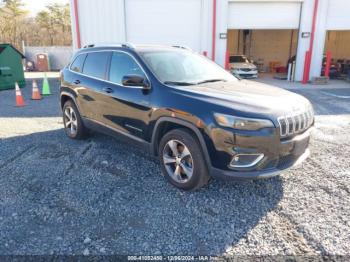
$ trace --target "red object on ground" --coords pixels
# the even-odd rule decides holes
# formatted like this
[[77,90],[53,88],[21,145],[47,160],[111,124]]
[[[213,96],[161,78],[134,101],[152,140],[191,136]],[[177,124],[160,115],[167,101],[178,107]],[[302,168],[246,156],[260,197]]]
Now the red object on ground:
[[310,42],[308,54],[307,56],[306,54],[307,60],[305,58],[304,70],[304,74],[302,83],[305,84],[309,81],[309,80],[311,61],[313,50],[314,39],[316,26],[317,13],[318,9],[319,0],[314,0],[314,6],[312,22],[312,26]]
[[303,79],[302,83],[305,84],[309,81],[309,77],[307,73],[307,71],[309,60],[309,56],[310,52],[308,51],[306,51],[305,54],[304,68]]
[[74,6],[74,11],[75,23],[76,31],[77,43],[77,47],[80,48],[81,48],[81,44],[80,31],[79,19],[78,6],[78,0],[74,0],[73,2]]
[[304,68],[303,77],[302,84],[307,84],[309,79],[309,74],[307,73],[310,63],[309,64],[310,60],[310,51],[306,51],[305,56]]
[[332,55],[330,51],[327,51],[326,54],[326,60],[325,71],[324,75],[327,77],[329,77],[329,75],[331,64]]
[[213,13],[212,30],[212,60],[215,61],[216,55],[215,57],[216,43],[216,18],[217,14],[216,13],[217,5],[217,1],[215,0],[213,0]]
[[15,84],[16,103],[16,107],[22,107],[24,106],[24,102],[22,94],[17,82]]
[[41,100],[42,98],[38,87],[37,84],[36,80],[33,80],[32,85],[32,100]]
[[275,69],[276,73],[287,73],[287,68],[284,66],[279,66],[275,67]]
[[230,70],[229,65],[229,53],[230,52],[226,51],[225,56],[225,68],[226,70]]
[[203,51],[203,56],[206,56],[207,58],[207,51]]

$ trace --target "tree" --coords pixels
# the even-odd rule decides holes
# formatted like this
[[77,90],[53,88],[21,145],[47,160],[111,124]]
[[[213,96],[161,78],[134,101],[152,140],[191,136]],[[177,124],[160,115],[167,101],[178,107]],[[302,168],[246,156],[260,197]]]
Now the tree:
[[[57,36],[61,37],[64,43],[67,35],[66,32],[68,32],[70,37],[71,30],[70,29],[70,13],[69,6],[68,4],[64,5],[56,4],[55,3],[47,6],[48,10],[54,26],[54,30],[55,30]],[[62,34],[60,36],[60,33],[64,33]]]
[[37,23],[41,26],[41,28],[45,29],[49,36],[50,40],[50,45],[57,44],[65,45],[70,44],[71,40],[70,20],[69,5],[61,5],[56,3],[46,6],[47,10],[42,11],[37,14],[36,19]]
[[20,41],[18,36],[19,34],[19,28],[25,17],[25,16],[28,12],[22,9],[24,5],[21,0],[5,0],[5,5],[4,7],[0,9],[1,21],[1,37],[6,39],[7,37],[15,46],[20,46],[21,41]]
[[71,45],[71,38],[70,15],[69,5],[53,4],[48,5],[45,10],[38,13],[35,18],[29,16],[27,11],[24,8],[23,0],[5,0],[5,5],[0,10],[0,42],[8,42],[20,49],[22,40],[28,44],[33,46],[36,45],[40,46],[47,45]]
[[50,41],[50,45],[53,45],[54,43],[53,35],[54,33],[54,22],[48,11],[42,11],[38,13],[36,17],[36,21],[40,27],[42,29],[46,29],[46,31],[48,34]]

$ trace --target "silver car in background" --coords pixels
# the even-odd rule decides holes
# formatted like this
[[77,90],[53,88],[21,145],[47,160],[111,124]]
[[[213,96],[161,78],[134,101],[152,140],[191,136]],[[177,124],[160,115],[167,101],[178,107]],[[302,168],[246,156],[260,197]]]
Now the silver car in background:
[[258,76],[258,72],[257,68],[246,56],[242,55],[230,55],[229,60],[229,66],[231,73],[238,76],[242,78],[257,78]]

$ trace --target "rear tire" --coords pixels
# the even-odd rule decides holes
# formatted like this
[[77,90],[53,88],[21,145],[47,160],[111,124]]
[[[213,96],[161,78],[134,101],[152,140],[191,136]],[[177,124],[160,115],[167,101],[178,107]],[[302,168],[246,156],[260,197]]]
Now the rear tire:
[[201,147],[196,137],[186,129],[174,129],[165,134],[162,138],[159,144],[159,155],[162,171],[168,181],[177,188],[188,191],[193,191],[198,189],[207,184],[210,178]]
[[75,104],[72,100],[67,100],[69,101],[66,101],[63,107],[63,118],[64,128],[66,133],[69,138],[78,140],[83,139],[87,136],[88,131],[84,125],[82,119],[78,110]]

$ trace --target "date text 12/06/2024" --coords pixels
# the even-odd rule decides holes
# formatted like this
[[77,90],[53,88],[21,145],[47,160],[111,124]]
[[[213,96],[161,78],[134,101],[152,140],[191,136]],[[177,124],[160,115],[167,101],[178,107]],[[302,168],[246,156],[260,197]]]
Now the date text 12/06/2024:
[[176,256],[168,256],[157,255],[153,256],[129,256],[127,257],[128,261],[217,261],[221,260],[217,257],[213,256],[180,256],[182,255]]

